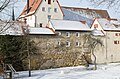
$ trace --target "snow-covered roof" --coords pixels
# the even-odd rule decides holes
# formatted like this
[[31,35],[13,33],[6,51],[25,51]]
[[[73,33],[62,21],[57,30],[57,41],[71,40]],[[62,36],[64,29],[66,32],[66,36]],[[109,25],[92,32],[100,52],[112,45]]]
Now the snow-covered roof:
[[90,27],[91,25],[93,21],[93,20],[80,15],[80,14],[77,13],[66,9],[64,8],[62,8],[63,12],[64,12],[64,16],[63,19],[66,20],[81,21],[86,21],[86,22]]
[[92,34],[95,36],[104,36],[104,32],[103,34],[102,30],[100,30],[94,29],[93,31],[92,29]]
[[51,21],[52,25],[55,29],[56,30],[71,30],[84,31],[90,31],[91,30],[89,26],[85,23],[85,24],[79,21],[75,21],[63,20],[51,20],[50,23]]
[[98,19],[98,20],[100,24],[104,30],[113,30],[120,31],[120,22],[115,20],[111,20],[103,19]]
[[8,22],[6,21],[0,21],[0,35],[23,35],[23,30],[22,29],[23,23],[15,21]]
[[110,18],[109,14],[108,14],[107,10],[96,9],[84,8],[74,7],[62,6],[62,8],[64,8],[70,11],[72,11],[81,15],[82,16],[86,17],[90,19],[99,18]]
[[49,28],[45,28],[35,27],[31,27],[27,28],[29,29],[29,34],[55,34],[54,31]]

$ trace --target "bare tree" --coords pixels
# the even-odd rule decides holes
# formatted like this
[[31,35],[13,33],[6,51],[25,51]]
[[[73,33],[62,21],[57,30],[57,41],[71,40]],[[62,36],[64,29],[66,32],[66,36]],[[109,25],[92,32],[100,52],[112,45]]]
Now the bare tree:
[[120,7],[119,8],[120,4],[120,0],[89,0],[89,1],[94,3],[98,5],[98,6],[101,5],[105,5],[109,8],[112,7],[116,7],[118,10]]
[[91,35],[85,35],[85,40],[86,38],[85,43],[87,43],[89,49],[90,49],[92,56],[93,54],[94,59],[93,64],[94,62],[95,67],[94,65],[94,70],[98,69],[97,68],[96,60],[96,56],[94,52],[98,44],[99,45],[103,46],[103,45],[102,41],[98,38],[93,36],[94,35],[89,34]]
[[11,12],[14,7],[14,5],[19,1],[17,0],[0,0],[0,34],[1,34],[11,27],[14,23],[15,22],[11,22],[12,16],[13,16],[12,12]]

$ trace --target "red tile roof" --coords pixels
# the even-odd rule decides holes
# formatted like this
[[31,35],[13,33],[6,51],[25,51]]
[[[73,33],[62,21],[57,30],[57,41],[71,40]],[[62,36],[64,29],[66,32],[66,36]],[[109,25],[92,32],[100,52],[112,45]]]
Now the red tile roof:
[[[32,11],[36,11],[41,3],[43,1],[41,0],[29,0],[29,14],[31,12],[35,13]],[[28,14],[27,13],[27,5],[26,5],[23,10],[21,14],[22,15]]]
[[[29,5],[30,9],[29,7],[29,13],[32,12],[34,13],[30,13],[33,14],[34,14],[38,8],[40,4],[41,4],[43,0],[29,0]],[[27,5],[26,5],[23,10],[20,16],[22,15],[26,15],[27,13]],[[58,0],[55,1],[58,3],[58,4],[64,16],[64,14],[62,10],[58,1]],[[29,15],[30,15],[30,14],[29,14]]]

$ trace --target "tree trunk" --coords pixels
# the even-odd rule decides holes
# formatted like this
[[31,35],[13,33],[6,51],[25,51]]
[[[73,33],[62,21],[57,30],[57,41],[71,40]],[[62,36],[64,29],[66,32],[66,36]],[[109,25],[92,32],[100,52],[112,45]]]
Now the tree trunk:
[[94,53],[94,49],[92,49],[92,52],[91,52],[94,58],[94,70],[97,70],[96,58],[96,57]]

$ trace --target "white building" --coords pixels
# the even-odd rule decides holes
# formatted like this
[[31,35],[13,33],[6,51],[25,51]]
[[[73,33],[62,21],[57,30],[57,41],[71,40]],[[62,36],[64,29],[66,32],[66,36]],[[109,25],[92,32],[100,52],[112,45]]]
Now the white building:
[[29,11],[27,14],[27,4],[25,7],[19,18],[20,18],[20,20],[24,21],[26,19],[27,24],[32,27],[46,27],[49,20],[52,19],[63,19],[64,14],[62,10],[58,1],[59,0],[30,0],[29,3]]
[[95,50],[95,54],[97,58],[97,63],[101,63],[114,62],[119,62],[120,60],[120,22],[116,19],[95,19],[91,27],[92,30],[96,29],[95,30],[100,32],[96,34],[98,35],[96,36],[100,35],[98,36],[103,36],[99,38],[103,41],[103,43],[104,46],[102,47],[98,47],[100,48]]

